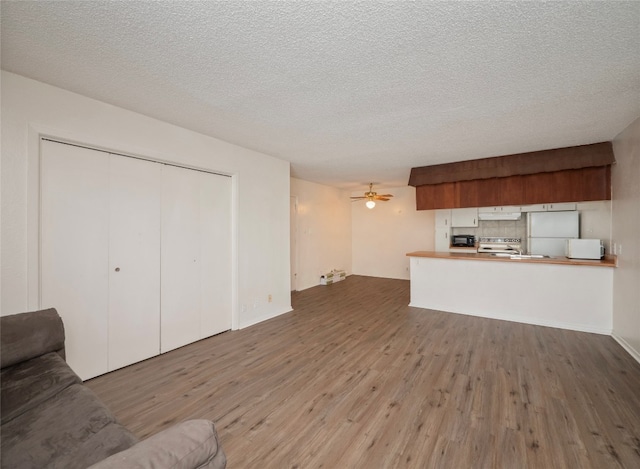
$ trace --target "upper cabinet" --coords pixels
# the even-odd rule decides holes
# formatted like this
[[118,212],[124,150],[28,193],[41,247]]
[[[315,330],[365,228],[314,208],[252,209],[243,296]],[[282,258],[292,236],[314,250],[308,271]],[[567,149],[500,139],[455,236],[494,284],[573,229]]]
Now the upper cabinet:
[[556,211],[573,211],[577,209],[577,203],[548,203],[546,204],[537,204],[522,206],[520,211],[527,212],[533,212]]
[[460,209],[453,209],[451,212],[451,227],[478,227],[478,208],[462,208]]
[[516,206],[513,205],[509,206],[502,206],[480,207],[478,210],[479,213],[518,213],[522,211],[527,211],[520,206]]

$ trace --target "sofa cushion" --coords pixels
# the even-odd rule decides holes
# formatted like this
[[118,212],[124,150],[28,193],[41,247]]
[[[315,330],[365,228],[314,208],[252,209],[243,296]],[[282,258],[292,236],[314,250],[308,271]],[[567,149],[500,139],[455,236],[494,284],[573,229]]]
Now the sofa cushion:
[[0,373],[1,398],[0,405],[2,410],[1,417],[1,424],[3,425],[28,410],[51,398],[72,384],[80,384],[81,380],[58,354],[53,352],[46,354],[9,367],[3,368]]
[[172,469],[224,469],[226,465],[226,457],[219,443],[214,424],[208,420],[200,419],[186,421],[169,428],[142,441],[125,451],[115,454],[104,460],[90,467],[89,469],[151,469],[155,468]]
[[0,369],[50,352],[59,352],[64,358],[64,344],[65,338],[62,320],[55,309],[51,309],[5,316],[0,317]]
[[84,468],[113,454],[129,447],[137,441],[134,435],[118,424],[109,410],[100,402],[92,391],[80,384],[72,384],[52,397],[9,421],[1,426],[1,449],[2,467],[31,468]]

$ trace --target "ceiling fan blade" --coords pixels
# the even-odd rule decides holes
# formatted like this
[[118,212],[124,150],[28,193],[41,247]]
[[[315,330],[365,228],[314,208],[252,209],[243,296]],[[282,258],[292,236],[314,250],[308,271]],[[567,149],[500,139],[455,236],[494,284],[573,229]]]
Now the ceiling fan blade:
[[387,201],[391,199],[388,199],[394,196],[391,194],[378,194],[375,192],[373,192],[372,185],[374,184],[369,184],[369,191],[365,192],[365,195],[356,197],[354,196],[351,197],[352,201],[363,200],[372,200]]

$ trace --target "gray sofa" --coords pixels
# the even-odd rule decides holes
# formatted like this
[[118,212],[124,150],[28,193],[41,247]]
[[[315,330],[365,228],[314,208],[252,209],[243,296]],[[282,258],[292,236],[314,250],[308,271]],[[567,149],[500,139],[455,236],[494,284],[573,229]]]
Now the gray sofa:
[[191,420],[183,422],[142,441],[138,442],[135,436],[116,421],[113,415],[91,390],[84,386],[81,380],[65,362],[63,321],[54,309],[0,317],[1,451],[1,467],[14,469],[31,468],[87,468],[98,469],[151,468],[225,468],[226,457],[219,443],[214,424],[208,420]]

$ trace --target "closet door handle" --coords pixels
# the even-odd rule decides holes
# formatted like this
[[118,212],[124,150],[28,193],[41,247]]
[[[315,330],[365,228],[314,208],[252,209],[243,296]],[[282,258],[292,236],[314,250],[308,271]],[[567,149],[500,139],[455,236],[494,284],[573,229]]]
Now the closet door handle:
[[115,272],[119,272],[120,270],[119,266],[118,268],[117,266],[115,269]]

